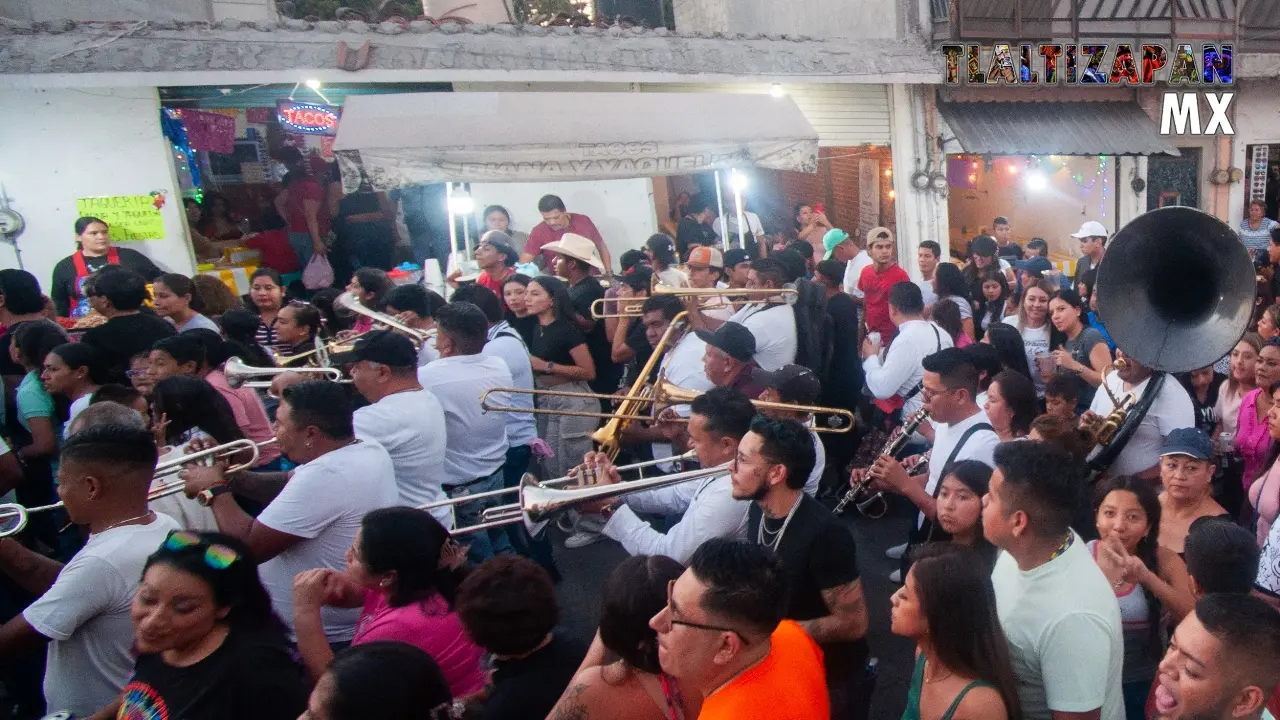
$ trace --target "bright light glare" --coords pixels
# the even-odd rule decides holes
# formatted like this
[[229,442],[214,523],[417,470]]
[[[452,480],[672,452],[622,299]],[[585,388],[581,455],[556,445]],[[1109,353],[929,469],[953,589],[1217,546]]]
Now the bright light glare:
[[1036,171],[1029,173],[1026,177],[1026,184],[1028,189],[1032,191],[1038,192],[1047,188],[1048,180],[1044,173]]
[[778,83],[773,83],[770,89],[770,93],[772,97],[778,98],[782,97],[785,93],[782,85]]
[[468,195],[454,195],[449,198],[448,203],[450,212],[455,215],[467,215],[473,212],[475,208],[475,201]]
[[732,190],[738,193],[743,192],[749,184],[749,178],[744,174],[740,173],[736,171],[731,172],[729,179],[729,184]]
[[312,90],[319,90],[322,86],[321,80],[314,78],[310,78],[305,81],[305,86]]

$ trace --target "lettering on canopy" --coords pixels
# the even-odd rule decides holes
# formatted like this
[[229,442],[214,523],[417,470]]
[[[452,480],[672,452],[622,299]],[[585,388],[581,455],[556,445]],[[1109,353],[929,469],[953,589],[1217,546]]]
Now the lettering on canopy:
[[336,133],[339,121],[339,108],[311,103],[302,103],[287,101],[280,101],[277,106],[277,119],[286,130],[299,133],[323,135],[332,135]]

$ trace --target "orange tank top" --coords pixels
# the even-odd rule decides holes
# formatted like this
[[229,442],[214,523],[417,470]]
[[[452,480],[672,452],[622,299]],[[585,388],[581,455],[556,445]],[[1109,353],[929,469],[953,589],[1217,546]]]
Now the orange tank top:
[[698,720],[829,720],[830,714],[822,651],[797,623],[785,619],[773,633],[771,652],[762,662],[746,671],[705,700]]

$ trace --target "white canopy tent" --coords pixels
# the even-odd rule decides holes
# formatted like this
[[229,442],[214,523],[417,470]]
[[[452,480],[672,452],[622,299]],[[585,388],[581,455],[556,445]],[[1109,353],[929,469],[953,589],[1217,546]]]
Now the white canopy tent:
[[377,190],[435,182],[509,182],[606,179],[685,174],[721,169],[754,167],[815,173],[818,147],[817,133],[791,98],[757,94],[667,93],[526,93],[422,93],[350,96],[343,110],[334,146],[348,187],[358,184],[363,175]]

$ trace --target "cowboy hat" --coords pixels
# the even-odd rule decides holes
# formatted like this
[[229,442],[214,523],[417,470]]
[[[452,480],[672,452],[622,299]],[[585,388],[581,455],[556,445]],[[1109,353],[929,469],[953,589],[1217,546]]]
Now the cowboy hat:
[[597,249],[593,242],[586,237],[572,233],[565,233],[559,241],[550,242],[543,246],[543,250],[564,255],[587,263],[599,270],[604,271],[604,266]]

